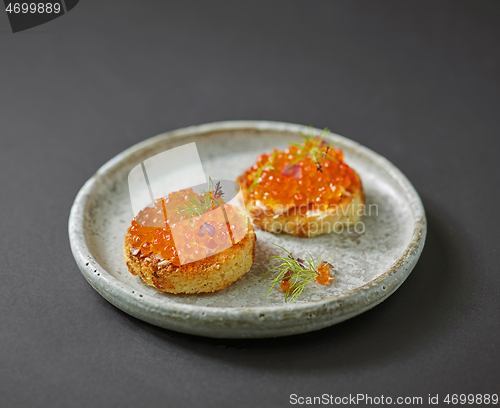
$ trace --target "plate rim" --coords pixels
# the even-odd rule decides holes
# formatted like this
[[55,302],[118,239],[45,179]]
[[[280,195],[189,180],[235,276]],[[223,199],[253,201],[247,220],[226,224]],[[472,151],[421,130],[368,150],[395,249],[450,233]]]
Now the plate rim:
[[[409,275],[421,254],[426,238],[427,224],[424,207],[418,194],[413,186],[403,173],[386,158],[357,142],[332,132],[328,135],[355,149],[377,165],[383,167],[402,188],[414,218],[413,231],[409,243],[400,256],[387,270],[366,284],[341,294],[303,303],[285,303],[281,305],[242,307],[223,307],[201,306],[170,302],[161,304],[161,299],[146,293],[140,294],[124,283],[107,272],[92,255],[86,243],[84,222],[86,206],[93,190],[103,178],[115,172],[134,155],[140,156],[160,142],[169,139],[180,139],[192,136],[203,136],[213,132],[250,130],[299,133],[310,127],[302,125],[282,122],[251,120],[253,121],[224,121],[186,127],[162,133],[142,141],[126,149],[105,163],[80,189],[71,208],[68,224],[70,247],[79,269],[90,285],[108,301],[127,313],[153,324],[178,331],[215,337],[232,337],[232,333],[240,337],[269,337],[261,335],[255,336],[248,333],[243,336],[238,330],[238,323],[259,324],[254,329],[261,327],[270,331],[273,322],[285,322],[291,318],[295,320],[304,317],[316,328],[302,330],[292,327],[277,328],[274,335],[283,335],[304,332],[329,326],[357,315],[373,307],[387,298],[400,286]],[[221,336],[206,330],[190,330],[191,323],[218,321],[218,326],[227,335]],[[313,129],[319,133],[321,129]],[[209,330],[217,330],[214,326]]]

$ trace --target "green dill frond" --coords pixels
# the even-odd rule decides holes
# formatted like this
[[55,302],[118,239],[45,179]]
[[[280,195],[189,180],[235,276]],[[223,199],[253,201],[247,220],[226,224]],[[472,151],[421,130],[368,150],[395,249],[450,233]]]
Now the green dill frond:
[[[289,145],[294,147],[300,152],[295,159],[285,166],[284,170],[288,170],[308,157],[316,164],[318,171],[322,171],[321,161],[328,160],[337,162],[336,158],[328,155],[329,150],[340,142],[327,143],[323,141],[331,131],[327,128],[324,128],[319,135],[316,135],[312,126],[310,126],[305,133],[299,130],[299,134],[302,138],[304,142],[293,142]],[[249,188],[250,191],[254,190],[264,171],[274,169],[273,163],[277,154],[282,152],[275,150],[270,155],[267,163],[259,168],[253,173],[252,182]]]
[[222,205],[217,200],[221,198],[224,194],[218,181],[215,186],[210,176],[209,178],[208,187],[208,191],[203,191],[201,195],[193,194],[181,205],[176,208],[176,213],[173,219],[179,219],[183,216],[190,218],[199,218],[204,213],[210,210],[212,210]]
[[299,133],[303,139],[303,143],[291,143],[291,145],[297,148],[300,152],[297,158],[288,164],[285,168],[285,170],[289,169],[303,160],[308,157],[313,160],[317,167],[318,171],[322,171],[322,167],[320,161],[324,159],[338,162],[334,157],[328,155],[329,149],[339,142],[331,143],[323,143],[325,138],[331,131],[326,127],[319,135],[315,135],[312,127],[309,127],[305,135],[300,130]]
[[270,259],[275,259],[281,262],[279,265],[273,267],[262,276],[260,281],[267,275],[270,273],[276,275],[270,283],[270,288],[266,294],[266,297],[278,283],[280,286],[282,282],[288,280],[290,284],[289,283],[288,289],[285,293],[285,302],[291,301],[300,295],[308,284],[316,279],[319,276],[317,270],[322,261],[316,262],[310,253],[306,252],[307,256],[305,260],[293,257],[293,254],[278,244],[272,244],[284,250],[288,256],[287,257],[275,256],[271,256]]

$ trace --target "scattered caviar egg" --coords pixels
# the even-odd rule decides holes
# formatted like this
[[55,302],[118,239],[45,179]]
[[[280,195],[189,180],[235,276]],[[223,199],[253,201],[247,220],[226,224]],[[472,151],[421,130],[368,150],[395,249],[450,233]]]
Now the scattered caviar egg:
[[293,286],[290,282],[289,280],[283,280],[281,283],[280,287],[283,292],[287,292],[289,290],[290,292],[293,291]]
[[283,277],[283,279],[281,282],[280,287],[283,292],[288,292],[286,291],[292,292],[294,288],[292,282],[291,284],[290,279],[293,274],[291,270],[287,270]]
[[331,276],[330,275],[330,271],[332,267],[329,263],[323,261],[317,269],[318,275],[316,278],[316,281],[321,284],[326,285],[330,284],[332,280]]

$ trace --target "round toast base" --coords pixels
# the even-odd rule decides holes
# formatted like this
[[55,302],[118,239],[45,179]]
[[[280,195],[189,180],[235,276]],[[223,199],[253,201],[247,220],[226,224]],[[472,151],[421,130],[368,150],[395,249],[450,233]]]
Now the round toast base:
[[253,227],[249,224],[247,233],[242,240],[221,252],[197,261],[178,266],[172,263],[163,264],[162,260],[151,257],[142,256],[140,252],[134,256],[132,252],[133,248],[131,244],[132,235],[128,232],[125,238],[123,253],[128,269],[133,275],[139,275],[148,285],[153,286],[160,291],[178,294],[191,294],[218,291],[233,283],[249,271],[254,262],[255,256],[255,245],[256,237]]
[[337,205],[329,207],[323,210],[310,210],[307,206],[286,208],[282,208],[278,211],[272,209],[264,206],[258,201],[252,200],[248,197],[249,190],[243,186],[241,180],[239,180],[245,202],[247,211],[254,225],[260,229],[273,233],[286,233],[301,237],[311,237],[334,232],[340,233],[346,228],[359,222],[365,210],[365,200],[364,191],[362,186],[358,191],[343,199],[341,203]]

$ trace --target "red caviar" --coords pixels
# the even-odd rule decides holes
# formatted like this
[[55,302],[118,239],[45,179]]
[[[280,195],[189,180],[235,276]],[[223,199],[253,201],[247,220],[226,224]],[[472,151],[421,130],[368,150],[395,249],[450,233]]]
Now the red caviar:
[[287,292],[288,291],[293,292],[294,287],[292,283],[290,281],[291,276],[293,275],[292,271],[289,270],[285,273],[284,278],[281,282],[280,287],[283,292]]
[[317,269],[318,276],[316,277],[316,281],[321,284],[326,285],[330,284],[332,280],[330,276],[330,268],[333,268],[330,264],[326,262],[322,262],[320,266]]
[[155,200],[155,207],[145,207],[133,220],[128,230],[132,237],[131,244],[133,248],[139,249],[142,256],[152,256],[156,255],[177,265],[195,261],[224,250],[242,239],[246,234],[246,218],[230,204],[224,204],[220,199],[217,203],[219,207],[214,205],[211,210],[204,213],[199,217],[177,216],[177,209],[190,198],[194,195],[197,200],[200,196],[191,189],[186,189],[171,193],[168,197]]
[[[249,191],[249,199],[261,201],[266,206],[280,205],[300,207],[305,205],[311,209],[315,208],[319,209],[338,204],[361,188],[361,182],[356,172],[345,163],[342,150],[334,148],[320,138],[309,138],[301,144],[292,145],[282,151],[274,149],[270,154],[261,154],[257,159],[255,165],[246,170],[242,178],[242,182]],[[313,149],[316,153],[316,160],[312,159],[311,154],[306,154]]]
[[290,282],[290,280],[283,280],[280,285],[280,287],[283,292],[287,292],[288,290],[291,292],[293,292],[293,286]]

